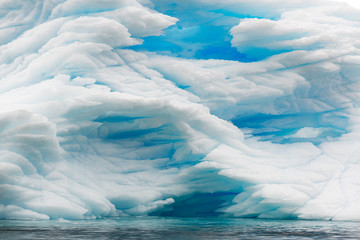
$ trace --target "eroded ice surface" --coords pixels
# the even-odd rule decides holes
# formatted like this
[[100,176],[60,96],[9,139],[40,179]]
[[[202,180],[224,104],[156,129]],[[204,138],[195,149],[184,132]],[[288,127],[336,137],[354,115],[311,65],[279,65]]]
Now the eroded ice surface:
[[319,0],[305,1],[228,0],[224,1],[100,0],[2,0],[0,7],[0,219],[77,219],[129,215],[212,216],[360,220],[360,130],[359,126],[360,56],[360,10],[345,3]]

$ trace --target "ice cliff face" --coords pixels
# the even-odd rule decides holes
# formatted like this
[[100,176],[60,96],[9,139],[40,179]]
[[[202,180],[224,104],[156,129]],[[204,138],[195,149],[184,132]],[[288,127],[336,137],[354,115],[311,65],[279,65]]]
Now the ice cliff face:
[[219,2],[208,0],[185,1],[139,0],[35,0],[27,1],[2,0],[0,7],[0,219],[52,219],[57,218],[78,219],[130,215],[196,216],[221,216],[277,218],[332,219],[360,220],[360,95],[360,10],[342,3],[326,1],[272,1],[228,0]]

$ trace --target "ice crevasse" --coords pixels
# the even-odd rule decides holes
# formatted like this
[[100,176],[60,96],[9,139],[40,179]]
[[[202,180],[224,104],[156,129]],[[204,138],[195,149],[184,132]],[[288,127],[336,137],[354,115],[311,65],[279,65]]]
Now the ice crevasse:
[[[136,215],[180,216],[214,216],[303,219],[360,220],[360,83],[360,10],[344,3],[325,1],[274,1],[226,0],[221,2],[209,0],[181,1],[143,0],[46,0],[2,0],[0,7],[0,219],[78,219]],[[216,43],[221,51],[210,57],[209,52]],[[226,34],[213,37],[208,31],[219,31]],[[161,40],[162,49],[156,44]],[[225,58],[218,57],[223,51]]]

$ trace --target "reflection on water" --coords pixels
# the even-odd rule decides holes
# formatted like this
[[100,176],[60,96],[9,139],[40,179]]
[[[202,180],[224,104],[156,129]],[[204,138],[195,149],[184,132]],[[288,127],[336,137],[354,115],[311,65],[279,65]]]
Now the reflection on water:
[[235,219],[223,218],[171,218],[149,217],[131,217],[127,218],[117,218],[96,220],[70,221],[0,221],[0,240],[15,239],[104,239],[360,239],[359,222],[306,221],[284,220]]

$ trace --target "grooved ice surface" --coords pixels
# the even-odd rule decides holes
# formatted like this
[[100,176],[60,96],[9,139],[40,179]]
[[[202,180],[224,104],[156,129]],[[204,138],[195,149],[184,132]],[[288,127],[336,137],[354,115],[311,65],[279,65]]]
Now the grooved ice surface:
[[360,10],[344,3],[328,1],[274,1],[228,0],[219,2],[210,0],[181,1],[117,0],[2,0],[0,7],[0,219],[76,219],[136,215],[191,216],[212,216],[360,220],[360,130],[359,126],[360,78]]

